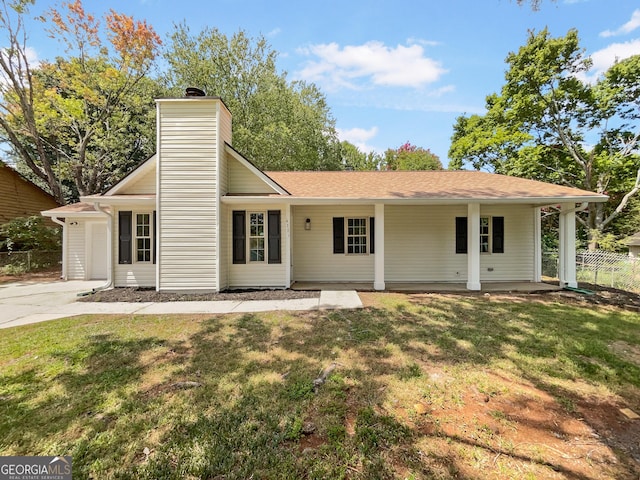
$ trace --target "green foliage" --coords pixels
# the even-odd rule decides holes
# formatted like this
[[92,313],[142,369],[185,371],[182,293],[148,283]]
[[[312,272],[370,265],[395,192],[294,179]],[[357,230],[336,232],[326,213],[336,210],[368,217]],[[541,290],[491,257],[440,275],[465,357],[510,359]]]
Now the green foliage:
[[565,37],[553,38],[546,29],[537,33],[531,32],[526,44],[506,58],[508,67],[501,93],[487,96],[486,115],[457,118],[449,154],[451,169],[469,165],[476,169],[486,168],[501,173],[571,186],[611,196],[607,204],[592,204],[581,220],[587,232],[602,232],[616,229],[613,222],[624,212],[630,211],[631,200],[640,189],[640,179],[637,175],[640,164],[638,133],[640,129],[640,90],[637,80],[640,76],[640,55],[620,61],[592,83],[583,80],[593,63],[580,46],[577,30],[570,30]]
[[80,0],[62,3],[60,11],[53,7],[41,17],[46,31],[65,46],[65,55],[53,60],[42,60],[38,66],[30,65],[28,36],[23,20],[28,13],[28,1],[14,2],[3,0],[0,6],[0,25],[8,48],[0,50],[0,70],[7,81],[0,83],[0,139],[8,144],[22,169],[28,168],[60,202],[73,200],[79,195],[98,193],[113,184],[114,180],[152,152],[155,144],[153,131],[154,113],[153,97],[160,92],[158,85],[146,77],[161,43],[160,39],[148,24],[111,10],[102,23],[94,16],[85,11]]
[[437,155],[433,154],[430,150],[415,146],[408,142],[395,149],[388,149],[384,155],[384,165],[387,170],[409,170],[413,171],[426,170],[442,170],[442,165]]
[[335,129],[335,123],[324,96],[315,85],[297,81],[290,82],[284,73],[277,72],[275,63],[277,54],[262,36],[254,39],[241,30],[229,37],[214,28],[205,28],[197,35],[193,35],[185,24],[179,24],[171,37],[172,42],[165,55],[169,68],[165,79],[168,85],[175,87],[174,94],[181,95],[183,86],[197,86],[209,94],[221,97],[233,115],[233,146],[254,162],[259,168],[267,170],[341,170],[340,146]]
[[[70,182],[75,188],[72,194],[84,195],[103,191],[111,186],[135,166],[149,157],[155,151],[155,105],[153,99],[163,94],[157,83],[145,77],[138,79],[133,85],[127,85],[131,80],[102,57],[81,59],[76,58],[66,59],[58,58],[54,63],[44,63],[34,71],[33,85],[37,86],[34,104],[38,126],[49,145],[56,146],[51,151],[60,181]],[[128,94],[114,101],[114,93],[125,88]],[[78,200],[76,195],[66,200]]]
[[342,164],[345,170],[362,171],[368,171],[379,170],[383,161],[381,156],[375,152],[363,152],[356,146],[347,141],[341,141],[341,146]]
[[44,224],[44,217],[33,216],[14,219],[0,226],[0,251],[17,251],[40,250],[55,250],[60,248],[61,244],[60,230],[57,228],[49,227]]

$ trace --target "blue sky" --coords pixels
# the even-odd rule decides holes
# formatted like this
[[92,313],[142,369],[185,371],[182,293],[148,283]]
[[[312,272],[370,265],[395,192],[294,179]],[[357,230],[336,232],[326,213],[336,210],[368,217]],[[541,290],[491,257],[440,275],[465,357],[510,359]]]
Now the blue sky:
[[[433,150],[446,166],[453,123],[460,114],[482,113],[486,95],[499,90],[504,82],[505,57],[526,42],[527,32],[548,27],[553,36],[565,35],[571,27],[578,30],[582,46],[594,60],[593,79],[617,59],[640,53],[640,5],[634,0],[544,0],[538,12],[509,0],[444,0],[434,1],[402,0],[333,0],[288,2],[276,0],[195,0],[179,2],[172,0],[84,0],[85,10],[100,15],[108,8],[148,21],[163,38],[168,37],[175,23],[184,20],[195,34],[208,25],[230,35],[242,28],[251,36],[264,35],[279,54],[278,67],[288,72],[289,79],[302,79],[313,82],[325,93],[341,137],[366,150],[384,151],[407,142]],[[40,59],[55,56],[56,44],[36,30],[31,30],[31,45]],[[52,2],[37,0],[36,11],[47,8]]]

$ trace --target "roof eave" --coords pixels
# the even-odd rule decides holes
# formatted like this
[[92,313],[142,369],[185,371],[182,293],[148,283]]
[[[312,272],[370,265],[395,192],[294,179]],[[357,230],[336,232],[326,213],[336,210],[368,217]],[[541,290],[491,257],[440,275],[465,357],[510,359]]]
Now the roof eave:
[[98,203],[104,205],[142,205],[147,206],[156,204],[156,194],[150,194],[148,195],[123,195],[103,196],[99,195],[91,196],[86,196],[80,197],[81,202],[93,204],[94,203]]
[[284,196],[280,197],[274,196],[222,196],[222,202],[229,204],[250,204],[257,203],[303,205],[341,205],[345,204],[356,205],[369,205],[377,203],[396,205],[400,204],[411,205],[456,205],[473,203],[486,204],[523,204],[541,206],[564,203],[605,202],[609,199],[605,196],[548,197],[511,197],[493,198],[489,197],[455,198],[416,198],[412,197],[398,198],[346,198],[308,197]]

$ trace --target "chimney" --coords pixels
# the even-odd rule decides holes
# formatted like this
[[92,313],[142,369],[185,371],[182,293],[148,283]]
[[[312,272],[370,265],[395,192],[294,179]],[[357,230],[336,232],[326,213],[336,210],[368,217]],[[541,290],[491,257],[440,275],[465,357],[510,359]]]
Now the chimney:
[[188,97],[203,97],[206,95],[204,91],[198,88],[192,87],[187,87],[186,90],[186,94],[184,94]]

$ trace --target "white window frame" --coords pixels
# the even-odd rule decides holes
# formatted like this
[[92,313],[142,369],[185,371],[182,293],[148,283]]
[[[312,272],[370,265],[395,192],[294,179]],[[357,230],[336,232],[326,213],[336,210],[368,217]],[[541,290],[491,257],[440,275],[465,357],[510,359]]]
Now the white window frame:
[[[369,231],[369,222],[367,217],[347,217],[345,224],[345,236],[346,248],[345,253],[348,255],[368,255],[369,253],[368,237]],[[364,233],[350,233],[350,228],[364,229]],[[350,239],[361,239],[361,242],[351,244]],[[351,226],[350,223],[356,221],[361,222],[361,224]],[[362,249],[365,251],[349,251],[352,249]]]
[[[484,255],[492,253],[492,239],[493,235],[492,230],[492,216],[481,216],[479,220],[480,224],[479,229],[480,233],[479,244],[480,249],[480,253]],[[482,249],[486,244],[486,251]],[[483,222],[486,222],[486,225],[483,225]],[[486,229],[483,231],[483,227]]]
[[[153,227],[152,229],[153,215],[151,212],[133,212],[134,244],[134,263],[142,263],[147,264],[152,263],[153,259]],[[138,245],[138,240],[148,240],[148,248],[144,248],[140,249]],[[148,224],[139,224],[138,219],[140,215],[146,215],[148,219]],[[148,251],[148,259],[139,260],[139,253]],[[139,235],[138,230],[139,225],[143,228],[143,234],[145,226],[147,229],[147,235]],[[142,257],[144,258],[144,252]]]
[[[265,263],[267,260],[267,211],[249,211],[247,214],[247,229],[248,235],[247,234],[248,243],[247,241],[248,251],[248,263]],[[253,235],[252,228],[252,223],[251,221],[252,215],[262,215],[262,235]],[[262,240],[262,259],[253,259],[252,254],[254,250],[258,252],[261,248],[252,249],[252,240]]]

